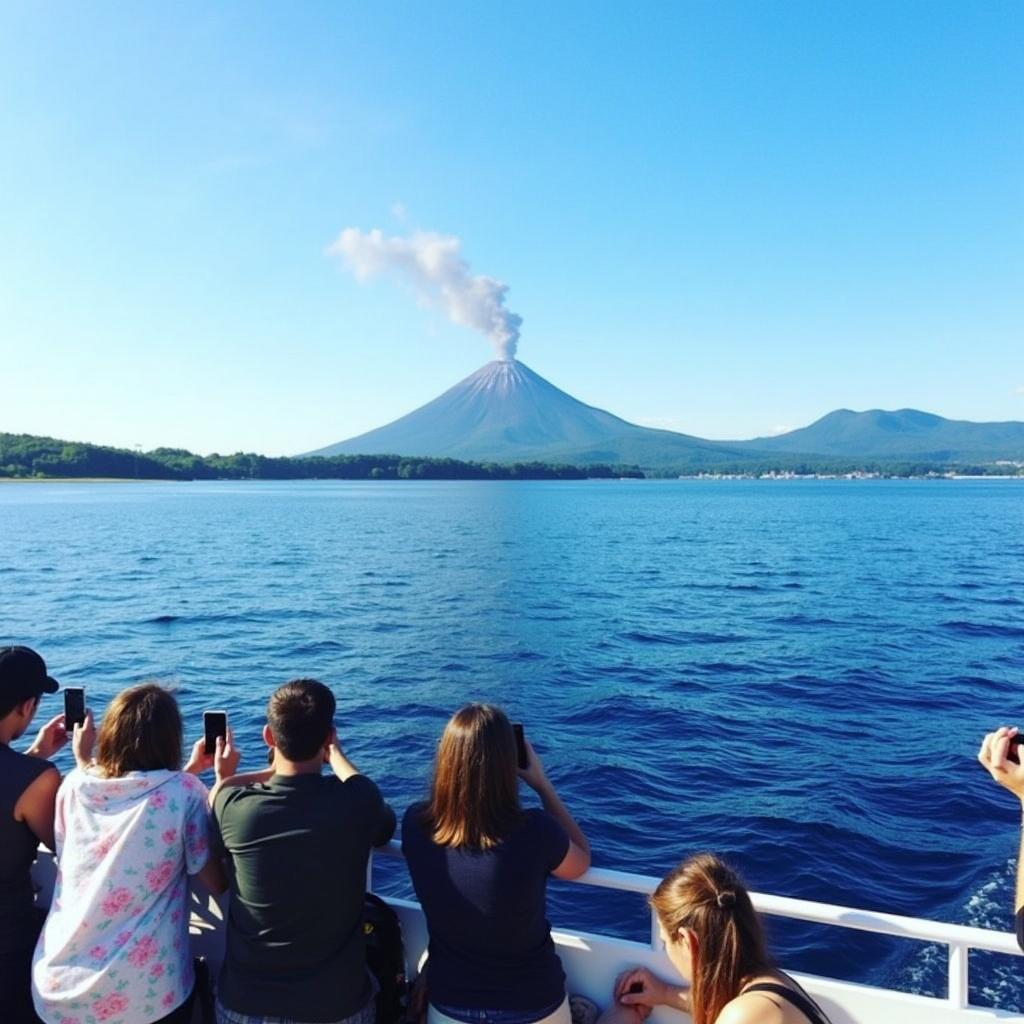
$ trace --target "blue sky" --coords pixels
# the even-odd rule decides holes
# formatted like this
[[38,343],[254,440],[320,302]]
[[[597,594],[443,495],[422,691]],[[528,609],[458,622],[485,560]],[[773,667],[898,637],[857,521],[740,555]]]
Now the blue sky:
[[0,346],[6,382],[0,428],[115,444],[295,454],[377,426],[425,402],[492,357],[489,342],[390,280],[359,283],[326,250],[346,226],[457,235],[473,271],[507,283],[509,308],[524,318],[519,358],[573,395],[630,419],[710,437],[748,437],[802,425],[834,408],[915,407],[962,419],[1024,419],[1024,7],[1018,2],[763,2],[435,4],[69,4],[8,1],[0,10]]

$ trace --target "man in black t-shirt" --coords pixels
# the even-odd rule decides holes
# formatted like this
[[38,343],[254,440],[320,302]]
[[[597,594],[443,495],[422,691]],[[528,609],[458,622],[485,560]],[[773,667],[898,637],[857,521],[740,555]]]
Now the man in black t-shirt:
[[[267,1017],[312,1024],[347,1021],[353,1024],[373,1024],[373,990],[366,966],[362,918],[368,857],[371,847],[385,844],[395,832],[395,816],[373,782],[358,772],[341,750],[333,724],[335,700],[327,686],[304,678],[284,684],[270,699],[264,737],[274,754],[271,770],[229,780],[213,792],[212,801],[216,830],[228,864],[231,891],[225,959],[218,990],[219,1024],[251,1024]],[[333,773],[321,774],[326,761]]]
[[0,1016],[5,1024],[38,1024],[31,1000],[30,971],[32,953],[44,915],[36,905],[30,872],[40,842],[54,849],[54,803],[61,776],[48,759],[67,742],[63,714],[44,724],[32,746],[23,754],[12,749],[10,743],[24,735],[34,719],[42,694],[56,692],[59,684],[48,675],[43,658],[25,646],[0,647]]
[[[1021,763],[1017,728],[1002,727],[996,731],[985,736],[978,756],[980,761],[995,781],[1014,794],[1022,803],[1022,815],[1024,815],[1024,767]],[[1015,917],[1017,940],[1024,951],[1024,827],[1022,827],[1022,837],[1017,866],[1015,902]]]

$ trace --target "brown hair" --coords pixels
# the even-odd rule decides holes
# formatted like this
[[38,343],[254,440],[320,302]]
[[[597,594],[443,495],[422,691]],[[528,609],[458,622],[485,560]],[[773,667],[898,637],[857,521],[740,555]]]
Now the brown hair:
[[521,819],[517,780],[517,755],[513,729],[504,712],[494,705],[472,703],[458,710],[447,724],[438,747],[430,799],[423,813],[423,825],[430,831],[434,842],[442,846],[492,849]]
[[98,731],[96,764],[107,777],[119,777],[133,771],[179,770],[182,762],[182,722],[175,698],[159,684],[149,683],[127,689],[118,694],[108,706]]
[[295,762],[309,761],[320,756],[331,734],[336,706],[335,698],[329,688],[315,679],[302,678],[289,681],[275,690],[268,703],[267,718],[277,748],[286,759]]
[[746,889],[737,874],[713,854],[701,853],[683,862],[661,881],[651,898],[650,902],[671,942],[679,942],[681,928],[691,929],[697,938],[691,987],[692,1017],[694,1024],[713,1024],[725,1005],[739,994],[744,980],[772,969],[761,924]]

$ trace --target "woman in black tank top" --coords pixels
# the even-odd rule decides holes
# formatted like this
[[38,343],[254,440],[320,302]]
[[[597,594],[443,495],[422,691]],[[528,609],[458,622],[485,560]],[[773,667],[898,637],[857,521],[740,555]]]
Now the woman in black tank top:
[[614,993],[616,1006],[605,1015],[606,1023],[638,1024],[655,1005],[667,1005],[691,1014],[694,1024],[714,1024],[727,1018],[730,1024],[829,1024],[827,1016],[793,980],[774,968],[766,948],[762,927],[745,887],[737,875],[713,854],[700,854],[682,863],[659,884],[650,901],[656,914],[669,959],[689,986],[685,987],[662,980],[643,967],[624,972],[616,981]]

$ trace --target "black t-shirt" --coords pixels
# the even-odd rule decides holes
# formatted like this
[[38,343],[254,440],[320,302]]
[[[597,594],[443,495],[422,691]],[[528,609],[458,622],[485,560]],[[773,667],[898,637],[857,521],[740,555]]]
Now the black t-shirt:
[[1016,928],[1016,935],[1018,943],[1022,950],[1024,950],[1024,906],[1016,912],[1015,920]]
[[26,789],[47,770],[56,770],[49,761],[20,753],[0,742],[0,954],[15,953],[32,946],[38,933],[38,924],[30,873],[40,840],[25,822],[14,820],[14,809]]
[[225,959],[218,994],[225,1007],[243,1014],[280,1017],[310,1022],[339,1020],[359,1010],[369,996],[362,925],[367,862],[370,847],[388,842],[395,830],[395,815],[370,779],[356,774],[343,783],[334,775],[313,774],[284,776],[274,774],[267,783],[221,789],[214,803],[215,832],[228,856],[231,894]]
[[571,843],[566,832],[549,813],[539,809],[525,810],[521,824],[490,851],[437,846],[421,823],[423,804],[414,804],[404,815],[402,831],[402,846],[415,890],[425,913],[429,934],[428,985],[431,1003],[439,1007],[500,1010],[541,1010],[560,1002],[565,995],[564,974],[552,940],[546,914],[546,880],[564,859]]

